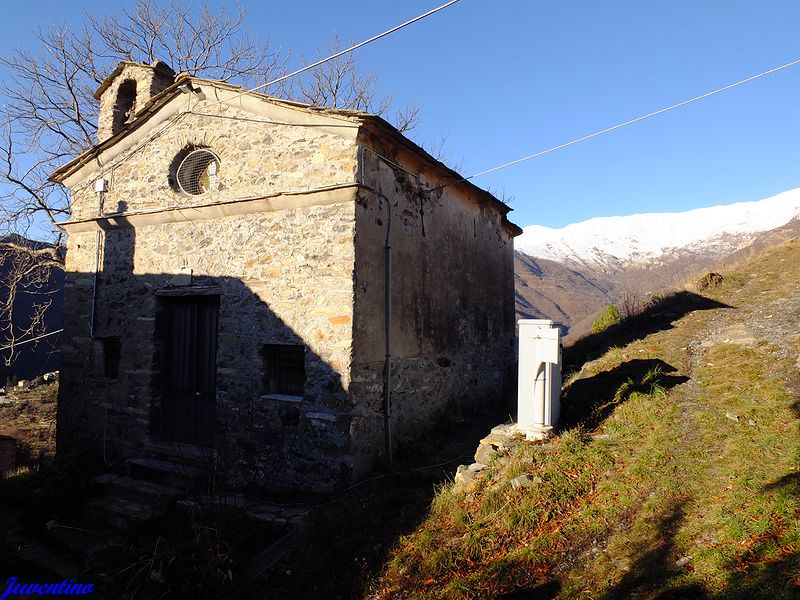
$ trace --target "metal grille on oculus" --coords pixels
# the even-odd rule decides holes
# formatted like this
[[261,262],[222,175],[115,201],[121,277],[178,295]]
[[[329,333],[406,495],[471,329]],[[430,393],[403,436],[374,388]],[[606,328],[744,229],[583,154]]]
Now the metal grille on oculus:
[[184,193],[195,196],[200,195],[216,188],[220,164],[219,156],[207,149],[198,149],[189,153],[180,164],[177,170],[177,181],[180,188]]

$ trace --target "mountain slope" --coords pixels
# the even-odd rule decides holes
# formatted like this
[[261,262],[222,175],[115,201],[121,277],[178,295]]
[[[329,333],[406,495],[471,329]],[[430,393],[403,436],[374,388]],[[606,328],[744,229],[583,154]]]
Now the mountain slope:
[[794,189],[763,200],[699,209],[677,213],[662,213],[640,214],[624,217],[607,217],[597,218],[555,229],[534,225],[523,228],[523,233],[515,242],[515,249],[529,255],[592,269],[617,269],[637,263],[658,261],[661,257],[683,252],[728,254],[748,244],[758,233],[779,227],[800,216],[800,189]]
[[565,332],[568,336],[570,328],[583,329],[587,315],[591,315],[614,299],[617,286],[612,280],[600,277],[545,259],[538,259],[516,251],[515,256],[515,298],[517,315],[521,318],[548,318],[558,320],[565,323]]
[[[661,213],[594,219],[557,229],[529,226],[516,241],[517,258],[515,262],[518,315],[523,318],[529,314],[562,320],[569,326],[568,342],[588,333],[593,319],[608,303],[623,304],[635,308],[645,303],[652,294],[682,286],[685,281],[701,271],[712,269],[753,254],[800,234],[800,188],[763,200],[695,210],[682,213]],[[549,264],[548,272],[556,281],[541,277],[541,264]],[[593,283],[588,290],[585,281]]]

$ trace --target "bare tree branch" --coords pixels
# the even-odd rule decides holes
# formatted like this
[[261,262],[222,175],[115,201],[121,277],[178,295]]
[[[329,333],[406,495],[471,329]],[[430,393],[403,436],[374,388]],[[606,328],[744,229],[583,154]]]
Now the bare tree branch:
[[[108,73],[122,60],[145,62],[164,60],[175,68],[198,76],[233,81],[242,85],[257,85],[280,72],[282,60],[267,44],[244,32],[244,12],[239,8],[214,13],[206,4],[195,9],[177,0],[161,7],[155,0],[139,0],[131,7],[102,18],[86,12],[83,26],[75,32],[61,26],[38,31],[39,52],[17,49],[0,58],[0,66],[4,71],[0,84],[6,103],[0,116],[0,291],[0,345],[12,346],[10,361],[15,356],[14,345],[19,340],[43,333],[44,316],[51,303],[39,299],[54,270],[64,268],[59,248],[60,234],[54,223],[69,216],[69,199],[65,189],[47,179],[56,168],[95,143],[97,128],[97,103],[92,94]],[[49,245],[29,244],[23,236],[35,225],[38,237],[46,236]],[[20,310],[28,311],[22,321]],[[36,291],[36,301],[29,300]]]
[[447,136],[443,135],[438,139],[428,143],[422,144],[423,148],[432,156],[438,160],[448,165],[456,171],[460,171],[463,167],[463,157],[458,160],[454,158],[453,150],[447,148]]
[[4,356],[4,360],[7,365],[12,364],[17,355],[17,342],[41,335],[46,331],[45,316],[53,301],[50,296],[51,278],[53,270],[63,268],[63,256],[59,253],[58,248],[44,244],[35,244],[19,236],[8,236],[0,242],[0,314],[0,334],[8,351]]
[[[303,77],[287,83],[283,90],[284,94],[293,99],[317,106],[350,110],[357,110],[384,117],[394,124],[400,132],[408,132],[419,124],[419,107],[411,105],[399,110],[393,116],[389,115],[392,103],[391,95],[378,95],[374,73],[363,71],[350,52],[306,72]],[[333,55],[341,50],[340,39],[334,34],[332,43],[326,46],[318,55]]]
[[[183,0],[171,0],[166,5],[156,0],[138,0],[134,4],[102,17],[86,10],[82,26],[75,31],[62,26],[38,31],[39,52],[17,49],[0,58],[0,91],[7,101],[0,116],[0,289],[7,291],[0,300],[0,344],[13,345],[18,339],[41,333],[48,302],[36,303],[25,325],[14,324],[14,303],[31,290],[41,290],[55,269],[61,269],[60,233],[54,223],[69,217],[69,198],[65,188],[47,180],[58,167],[97,142],[97,103],[92,94],[120,60],[151,63],[161,59],[177,71],[252,87],[276,77],[284,68],[284,58],[269,48],[268,40],[256,38],[245,31],[245,13],[241,8],[213,10],[206,4],[194,7]],[[351,53],[310,72],[307,77],[282,90],[286,96],[323,106],[360,110],[384,116],[390,111],[391,97],[377,95],[374,74],[362,71]],[[419,108],[412,106],[397,112],[393,120],[401,131],[407,131],[419,122]],[[24,237],[10,239],[9,234],[26,235],[33,226],[52,246],[47,250],[24,243]],[[335,37],[332,49],[339,48]]]

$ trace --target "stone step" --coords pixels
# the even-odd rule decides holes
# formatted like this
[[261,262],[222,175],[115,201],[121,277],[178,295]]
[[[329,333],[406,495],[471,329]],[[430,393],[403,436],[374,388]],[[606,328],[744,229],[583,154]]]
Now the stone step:
[[270,544],[263,550],[248,560],[241,576],[242,581],[251,581],[265,575],[268,571],[291,551],[297,547],[302,537],[297,529],[289,528],[282,535]]
[[251,507],[247,511],[247,517],[254,520],[265,524],[277,526],[295,526],[304,525],[309,516],[310,510],[307,508],[293,508],[277,507],[270,505],[260,505]]
[[311,511],[310,505],[301,504],[287,505],[270,503],[248,495],[236,493],[216,496],[210,505],[218,508],[240,510],[249,518],[262,523],[281,526],[290,525],[295,526],[303,524],[307,519]]
[[167,441],[156,441],[150,440],[145,443],[144,447],[144,451],[147,456],[158,459],[183,463],[203,467],[212,463],[215,457],[215,450],[186,443]]
[[492,427],[490,432],[492,435],[505,436],[513,438],[516,437],[521,437],[525,434],[519,430],[516,423],[505,423]]
[[160,509],[168,507],[184,494],[184,489],[143,479],[139,479],[124,475],[113,475],[112,477],[100,476],[96,477],[94,481],[105,489],[109,494]]
[[28,542],[17,547],[16,552],[16,556],[20,559],[35,566],[40,569],[51,572],[59,578],[68,579],[78,579],[82,570],[82,564],[71,560],[65,557],[61,552],[55,551],[46,545],[33,542]]
[[106,495],[90,499],[86,502],[85,511],[85,516],[118,529],[127,529],[132,522],[143,522],[154,516],[156,512],[152,507],[112,495]]
[[290,526],[296,528],[305,526],[311,512],[311,507],[307,505],[284,505],[268,503],[242,494],[230,494],[213,498],[207,497],[182,498],[176,502],[176,507],[182,510],[193,513],[200,510],[234,511],[247,518],[262,524],[274,526],[278,530],[283,530]]
[[127,459],[129,475],[133,478],[145,480],[184,490],[201,490],[208,485],[208,474],[202,469],[196,466],[173,461],[148,457]]

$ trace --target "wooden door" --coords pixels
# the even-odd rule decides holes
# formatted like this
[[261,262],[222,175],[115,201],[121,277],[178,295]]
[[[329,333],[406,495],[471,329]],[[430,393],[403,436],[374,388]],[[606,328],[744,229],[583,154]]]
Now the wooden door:
[[165,357],[161,418],[162,435],[163,439],[213,447],[216,421],[216,361],[219,296],[187,296],[164,299],[164,345]]

